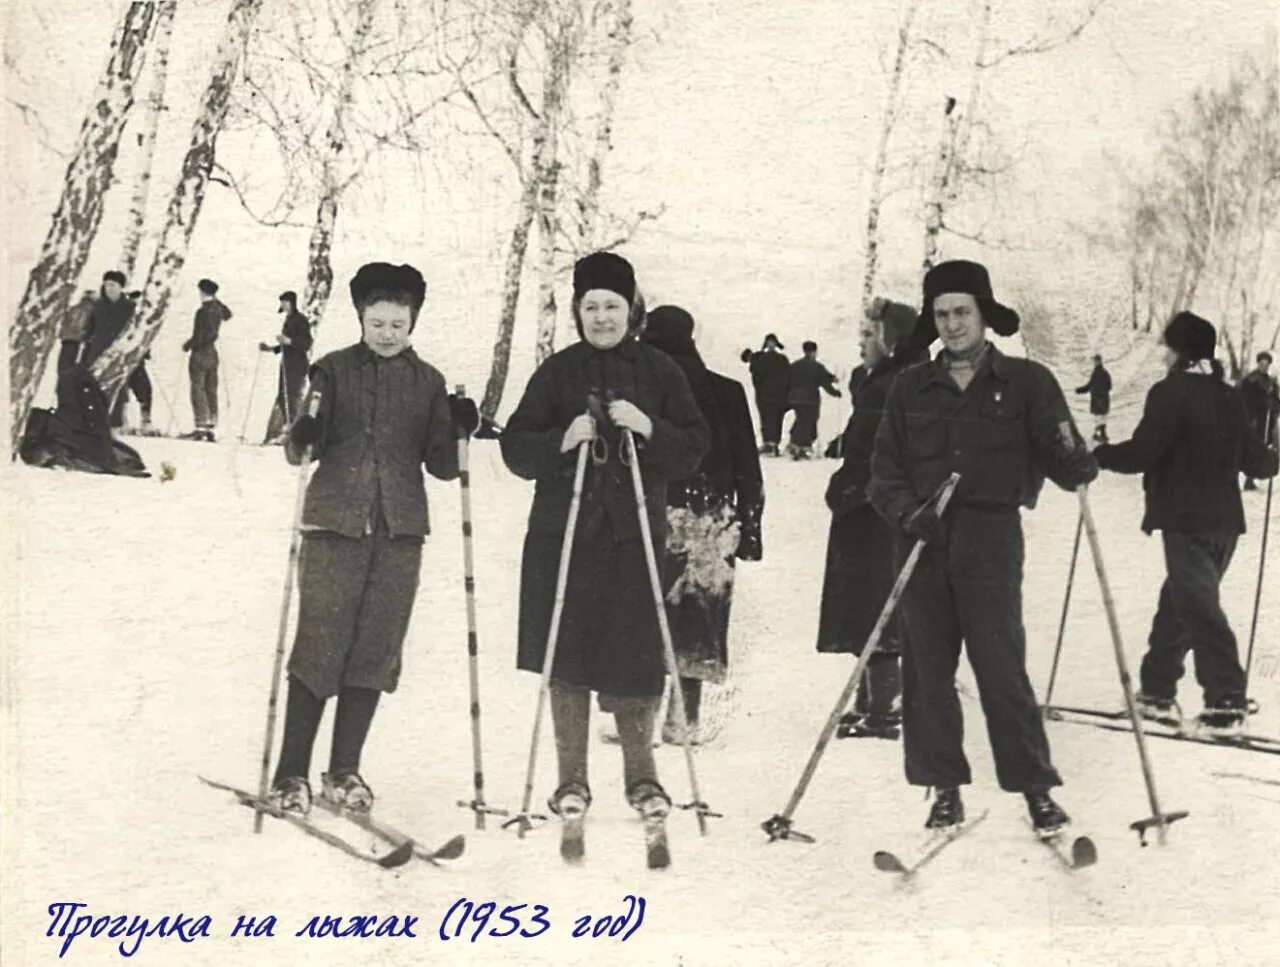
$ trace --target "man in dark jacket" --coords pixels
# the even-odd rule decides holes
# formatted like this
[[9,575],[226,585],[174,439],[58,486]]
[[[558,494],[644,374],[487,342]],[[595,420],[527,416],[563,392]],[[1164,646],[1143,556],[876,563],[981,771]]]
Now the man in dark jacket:
[[104,273],[100,296],[90,312],[84,342],[84,350],[79,361],[82,366],[90,367],[114,341],[129,323],[134,313],[134,303],[124,296],[125,275],[116,270]]
[[[962,745],[963,721],[954,681],[962,639],[976,678],[1001,789],[1024,794],[1036,833],[1050,837],[1070,821],[1048,792],[1062,781],[1053,766],[1040,712],[1026,674],[1021,589],[1024,550],[1019,508],[1034,506],[1045,475],[1064,488],[1074,489],[1094,479],[1098,467],[1077,433],[1068,449],[1059,427],[1072,422],[1060,386],[1047,368],[1033,361],[1006,357],[986,340],[986,328],[1011,336],[1020,325],[1017,313],[995,301],[986,269],[975,262],[953,261],[934,266],[925,277],[923,309],[910,344],[927,347],[939,333],[946,347],[935,360],[900,372],[890,391],[874,446],[868,495],[873,506],[898,532],[899,568],[917,539],[927,542],[902,598],[905,771],[909,784],[935,787],[937,794],[926,825],[930,828],[950,828],[965,819],[958,787],[972,781]],[[935,508],[935,495],[953,472],[960,476],[944,521]]]
[[743,351],[741,359],[749,364],[759,416],[762,442],[760,454],[774,456],[779,455],[782,421],[788,407],[789,374],[790,362],[782,352],[784,348],[776,335],[771,333],[766,335],[761,350],[754,353],[748,349]]
[[282,433],[296,418],[306,378],[313,338],[309,320],[297,309],[297,294],[291,290],[280,294],[278,311],[286,316],[281,333],[277,335],[275,344],[260,343],[260,351],[274,353],[281,356],[277,396],[269,421],[264,443],[282,442]]
[[818,346],[815,342],[807,341],[803,344],[803,357],[791,364],[789,375],[788,404],[795,414],[791,429],[788,452],[793,459],[806,459],[812,455],[812,447],[817,437],[821,403],[820,390],[837,399],[842,395],[835,385],[835,377],[816,358]]
[[1145,716],[1160,720],[1180,719],[1174,697],[1188,650],[1194,654],[1196,677],[1204,692],[1204,709],[1197,722],[1212,734],[1234,734],[1242,730],[1248,708],[1245,673],[1239,661],[1237,642],[1219,602],[1219,587],[1245,525],[1236,473],[1266,478],[1277,474],[1277,457],[1249,427],[1241,400],[1222,379],[1221,365],[1214,359],[1216,331],[1210,322],[1189,312],[1179,312],[1169,323],[1163,336],[1170,355],[1170,373],[1149,391],[1141,420],[1130,441],[1097,447],[1094,455],[1103,469],[1124,473],[1143,473],[1146,508],[1141,527],[1145,533],[1161,530],[1167,571],[1142,666],[1138,706]]
[[216,344],[221,324],[232,318],[232,311],[215,297],[219,288],[217,283],[208,279],[202,279],[197,283],[202,303],[195,314],[192,336],[183,344],[183,351],[190,353],[188,367],[191,384],[191,398],[196,430],[183,438],[213,442],[218,413],[218,368],[219,360]]
[[1090,394],[1090,412],[1094,417],[1095,426],[1092,441],[1099,443],[1107,443],[1106,422],[1110,407],[1110,397],[1112,386],[1111,376],[1104,366],[1101,355],[1095,354],[1093,358],[1094,367],[1089,379],[1085,385],[1074,390],[1076,394]]
[[[1264,350],[1256,355],[1256,368],[1241,381],[1238,388],[1252,431],[1268,445],[1276,439],[1276,420],[1280,410],[1280,389],[1275,378],[1269,374],[1269,368],[1272,363],[1272,354]],[[1252,477],[1246,475],[1244,489],[1253,491],[1257,487]]]

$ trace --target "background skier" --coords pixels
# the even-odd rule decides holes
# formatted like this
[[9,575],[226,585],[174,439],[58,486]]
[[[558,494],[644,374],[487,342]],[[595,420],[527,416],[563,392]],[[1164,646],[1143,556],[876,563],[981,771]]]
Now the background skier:
[[571,310],[582,340],[552,355],[534,372],[500,439],[504,461],[513,474],[537,482],[523,549],[520,592],[518,668],[542,674],[579,445],[591,447],[549,689],[559,765],[559,785],[548,803],[554,813],[581,813],[592,801],[586,761],[591,691],[597,691],[600,710],[615,714],[623,754],[626,800],[646,816],[662,815],[671,801],[659,782],[652,750],[653,729],[665,677],[663,647],[648,574],[622,429],[631,430],[637,437],[655,553],[660,565],[665,555],[667,482],[693,474],[707,450],[709,433],[682,372],[669,356],[633,338],[641,320],[635,317],[636,282],[631,264],[613,253],[593,253],[575,264]]
[[[670,356],[683,370],[700,411],[710,430],[710,445],[697,470],[689,476],[671,481],[667,488],[668,556],[664,576],[664,597],[680,671],[680,681],[693,742],[700,741],[698,726],[703,682],[723,683],[728,667],[728,633],[733,590],[735,559],[758,561],[762,558],[763,477],[745,392],[739,383],[706,368],[693,339],[694,319],[677,306],[660,306],[649,313],[643,340]],[[662,731],[663,741],[678,744],[683,741],[672,700]]]
[[788,376],[788,403],[794,414],[788,450],[793,459],[803,459],[811,456],[813,445],[817,438],[821,401],[820,390],[837,399],[843,395],[835,385],[835,377],[817,359],[818,345],[814,342],[808,341],[803,344],[803,357],[791,364]]
[[741,359],[748,364],[754,388],[760,426],[761,444],[760,454],[775,456],[779,454],[783,418],[788,408],[789,373],[790,362],[783,352],[784,347],[775,334],[771,333],[764,338],[762,349],[754,353],[748,349],[742,352]]
[[79,360],[80,365],[91,366],[114,341],[132,319],[135,307],[133,302],[124,296],[125,275],[116,270],[105,272],[99,297],[95,302],[88,318],[87,330],[84,337],[84,349]]
[[1094,417],[1093,442],[1107,443],[1106,423],[1110,408],[1110,396],[1112,388],[1111,376],[1104,366],[1101,355],[1095,354],[1093,358],[1094,366],[1089,379],[1084,386],[1075,389],[1076,394],[1090,394],[1090,412]]
[[1198,724],[1212,734],[1234,734],[1242,729],[1248,707],[1245,672],[1240,663],[1236,639],[1219,602],[1219,588],[1245,525],[1236,472],[1264,478],[1277,474],[1277,456],[1250,427],[1240,397],[1222,380],[1222,366],[1215,358],[1216,331],[1210,322],[1190,312],[1179,312],[1163,332],[1171,371],[1149,391],[1142,418],[1130,441],[1098,447],[1093,454],[1102,468],[1123,473],[1142,473],[1147,508],[1141,525],[1144,533],[1161,530],[1167,574],[1160,595],[1142,666],[1138,706],[1145,716],[1161,720],[1179,719],[1174,696],[1188,650],[1194,654],[1197,679],[1204,692],[1204,708]]
[[286,314],[282,330],[277,336],[275,344],[259,343],[260,351],[273,353],[281,356],[277,394],[264,440],[267,444],[279,441],[283,431],[299,414],[299,406],[305,383],[310,352],[313,344],[313,337],[309,321],[297,309],[297,293],[285,290],[279,297],[278,313]]
[[219,287],[217,283],[208,279],[202,279],[197,283],[202,303],[195,313],[192,336],[183,344],[183,352],[189,352],[188,369],[191,386],[190,390],[195,430],[185,438],[214,443],[214,431],[218,415],[218,373],[219,359],[216,346],[221,324],[232,318],[232,311],[216,297]]
[[[955,688],[955,674],[962,640],[975,675],[1001,789],[1024,794],[1035,830],[1049,836],[1070,821],[1048,792],[1062,781],[1052,765],[1042,717],[1026,674],[1021,591],[1024,550],[1019,508],[1034,506],[1046,474],[1064,489],[1075,489],[1096,477],[1097,465],[1077,435],[1067,448],[1058,427],[1071,421],[1064,395],[1049,369],[1031,360],[1008,358],[986,340],[987,327],[1005,337],[1018,331],[1018,313],[994,300],[987,270],[975,262],[951,261],[934,266],[925,276],[923,308],[911,344],[924,347],[940,334],[945,348],[934,361],[902,371],[893,384],[875,441],[868,494],[875,509],[900,532],[897,548],[899,567],[917,538],[928,542],[902,598],[905,771],[909,784],[935,788],[937,794],[926,825],[941,829],[964,821],[959,787],[972,781],[964,751],[962,713]],[[944,522],[934,510],[931,499],[952,472],[961,474]]]
[[[1238,388],[1252,430],[1258,438],[1269,444],[1276,440],[1276,423],[1280,410],[1280,388],[1275,377],[1270,375],[1269,370],[1273,360],[1271,353],[1264,350],[1257,354],[1255,369],[1242,379]],[[1256,489],[1254,479],[1246,474],[1243,487],[1247,490]]]
[[[879,298],[873,301],[860,330],[862,364],[858,367],[861,377],[852,381],[854,410],[842,436],[843,464],[831,477],[825,499],[832,516],[828,539],[817,644],[818,652],[860,655],[886,601],[896,577],[894,562],[894,530],[870,505],[866,491],[871,473],[871,454],[889,388],[904,367],[928,358],[924,351],[907,346],[918,315],[913,307]],[[841,721],[840,735],[898,737],[901,722],[898,618],[896,614],[884,631],[859,686],[854,707]]]
[[[479,421],[473,401],[448,395],[443,375],[415,353],[409,342],[425,297],[425,282],[415,267],[378,262],[364,265],[350,281],[350,292],[362,330],[362,341],[322,357],[313,367],[306,411],[293,425],[285,448],[289,462],[297,465],[309,445],[319,461],[308,485],[302,523],[304,534],[299,569],[299,609],[295,641],[288,663],[289,684],[283,739],[270,799],[278,808],[307,813],[311,807],[310,766],[312,749],[327,698],[338,695],[328,772],[322,775],[322,796],[341,807],[367,811],[375,797],[359,771],[363,748],[381,693],[396,691],[401,671],[402,649],[418,586],[424,537],[430,532],[422,467],[441,481],[458,477],[457,437],[474,430]],[[310,415],[312,400],[319,400],[319,413]]]

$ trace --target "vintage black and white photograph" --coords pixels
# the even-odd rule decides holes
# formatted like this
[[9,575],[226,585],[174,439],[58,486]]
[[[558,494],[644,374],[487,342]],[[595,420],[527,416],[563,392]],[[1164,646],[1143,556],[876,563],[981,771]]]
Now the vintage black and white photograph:
[[465,964],[1216,965],[1280,962],[1280,470],[1280,6],[1255,0],[2,0],[1,148],[8,459],[0,470],[0,961],[7,965]]

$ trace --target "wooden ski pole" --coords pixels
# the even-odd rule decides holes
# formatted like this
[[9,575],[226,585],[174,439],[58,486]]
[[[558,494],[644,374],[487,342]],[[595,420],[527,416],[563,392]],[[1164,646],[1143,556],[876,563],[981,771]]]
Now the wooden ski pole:
[[[1139,833],[1141,844],[1146,846],[1146,831],[1155,825],[1159,841],[1162,846],[1167,842],[1167,825],[1190,814],[1186,810],[1166,814],[1161,811],[1153,771],[1146,744],[1141,717],[1136,706],[1119,624],[1101,551],[1100,542],[1091,512],[1087,494],[1087,485],[1082,485],[1076,490],[1081,516],[1089,542],[1109,627],[1126,708],[1133,729],[1152,816],[1132,822],[1129,827]],[[1063,422],[1060,427],[1064,443],[1072,449],[1075,445],[1071,425]]]
[[519,814],[503,824],[504,828],[514,825],[521,839],[530,828],[534,818],[546,818],[530,814],[536,769],[536,759],[543,711],[548,695],[566,592],[570,561],[579,511],[590,443],[585,441],[579,444],[572,494],[558,570],[555,596],[532,732],[525,785]]
[[1065,630],[1076,570],[1084,522],[1083,514],[1078,517],[1060,621],[1050,675],[1043,703],[1044,708],[1051,705],[1052,698],[1063,647]]
[[[1259,613],[1266,559],[1274,482],[1274,476],[1268,479],[1261,543],[1261,548],[1258,572],[1245,667],[1245,693],[1247,698]],[[1274,423],[1269,420],[1267,428],[1267,437],[1273,437]],[[1267,446],[1272,445],[1273,440],[1267,439]]]
[[[829,742],[863,675],[871,657],[878,649],[880,640],[915,568],[926,542],[918,539],[904,563],[848,681],[841,692],[836,704],[825,723],[800,779],[783,811],[760,824],[771,841],[779,839],[793,839],[813,843],[813,837],[793,829],[792,818],[806,791]],[[960,474],[952,473],[931,501],[937,500],[937,512],[940,517],[945,511],[960,478]]]
[[[293,589],[300,556],[302,533],[301,526],[312,447],[306,446],[299,467],[291,529],[291,539],[283,591],[277,641],[268,706],[266,729],[261,765],[258,800],[255,809],[254,832],[260,834],[263,824],[263,805],[268,794],[271,756],[278,710],[278,697],[282,675]],[[308,413],[314,418],[318,415],[322,395],[317,391],[311,397]]]
[[239,438],[241,445],[245,442],[249,420],[252,413],[252,408],[260,366],[262,353],[259,351],[255,363],[251,380],[250,390],[246,403],[246,409]]
[[630,470],[636,496],[638,516],[644,550],[664,651],[664,659],[671,682],[672,700],[675,704],[682,737],[682,745],[689,775],[692,799],[688,807],[694,810],[701,835],[705,836],[708,830],[707,817],[713,814],[700,794],[693,756],[691,731],[688,726],[688,720],[683,691],[679,684],[679,669],[663,597],[661,577],[658,569],[647,505],[639,463],[639,456],[632,431],[623,429],[624,443],[630,456]]
[[[507,815],[507,811],[486,806],[484,791],[484,778],[482,762],[481,717],[479,692],[478,639],[476,611],[473,542],[473,523],[471,503],[471,485],[469,465],[469,435],[463,435],[457,441],[458,455],[464,561],[464,593],[468,633],[467,639],[473,767],[474,795],[471,801],[458,800],[458,806],[472,809],[475,815],[477,829],[485,829],[485,814]],[[458,385],[455,392],[459,397],[466,397],[465,385]]]

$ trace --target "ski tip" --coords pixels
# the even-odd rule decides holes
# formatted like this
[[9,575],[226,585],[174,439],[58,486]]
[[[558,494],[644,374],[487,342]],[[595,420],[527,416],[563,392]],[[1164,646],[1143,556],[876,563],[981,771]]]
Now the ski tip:
[[891,872],[905,874],[908,870],[895,855],[887,851],[882,850],[874,852],[873,861],[875,868],[883,872]]
[[1077,869],[1091,866],[1097,863],[1098,855],[1096,846],[1091,839],[1086,836],[1079,836],[1072,843],[1071,850],[1072,866]]
[[462,855],[465,849],[465,835],[459,834],[450,839],[446,843],[430,854],[430,859],[438,859],[449,860],[456,859]]
[[392,851],[378,859],[378,865],[387,869],[399,867],[407,863],[414,854],[414,844],[412,840],[406,840]]

